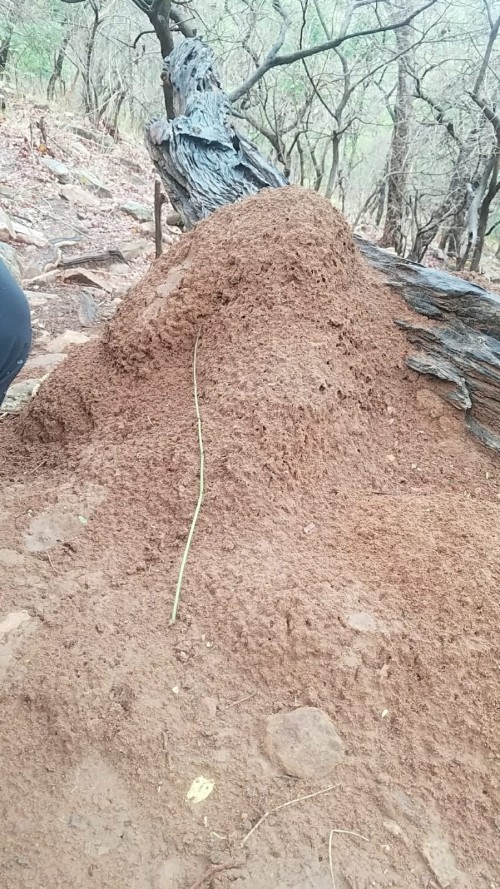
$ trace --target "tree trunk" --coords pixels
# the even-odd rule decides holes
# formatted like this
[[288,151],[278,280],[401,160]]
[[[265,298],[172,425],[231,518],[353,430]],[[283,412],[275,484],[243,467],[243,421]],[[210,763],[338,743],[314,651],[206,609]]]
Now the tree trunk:
[[7,26],[5,35],[0,44],[0,77],[4,77],[8,61],[14,28],[10,22]]
[[394,124],[389,163],[389,172],[387,186],[387,205],[384,229],[381,240],[381,245],[394,248],[399,255],[403,254],[405,246],[404,228],[407,187],[410,165],[411,125],[413,113],[413,86],[409,71],[409,62],[408,55],[410,51],[412,31],[407,27],[395,32],[398,53],[404,53],[398,61],[398,78],[396,103],[394,111]]
[[66,29],[63,35],[62,41],[55,58],[53,70],[49,79],[47,90],[47,99],[50,100],[54,98],[56,85],[62,80],[62,71],[66,53],[66,50],[70,40],[70,30],[67,22],[65,20],[64,25]]
[[[170,25],[171,0],[154,0],[148,15],[150,21],[154,29],[160,44],[161,53],[164,60],[168,58],[174,49],[174,43]],[[165,108],[167,116],[167,120],[171,120],[175,117],[172,86],[168,78],[163,78],[163,91]]]
[[92,60],[97,32],[101,22],[99,14],[99,9],[98,0],[91,0],[91,6],[94,14],[94,18],[86,48],[85,61],[85,65],[83,74],[84,84],[84,93],[83,97],[85,111],[88,115],[93,111],[95,103],[95,98],[92,83]]
[[16,24],[21,20],[25,0],[19,0],[13,3],[8,14],[5,29],[5,34],[0,43],[0,78],[5,77],[6,69],[8,64],[11,46]]
[[332,137],[332,158],[329,176],[325,192],[325,196],[329,201],[332,198],[337,177],[339,161],[340,141],[339,133],[335,132]]
[[500,143],[495,150],[489,186],[482,202],[480,211],[476,243],[471,263],[471,271],[479,272],[481,259],[483,252],[491,206],[499,190],[498,182],[500,159]]
[[199,221],[221,206],[257,192],[264,187],[278,187],[288,184],[286,180],[260,153],[252,143],[236,131],[230,122],[230,105],[227,97],[221,88],[213,67],[214,59],[212,51],[197,38],[182,41],[164,62],[163,77],[168,80],[172,91],[174,120],[156,119],[146,126],[145,138],[151,157],[173,206],[179,213],[186,228],[191,228]]

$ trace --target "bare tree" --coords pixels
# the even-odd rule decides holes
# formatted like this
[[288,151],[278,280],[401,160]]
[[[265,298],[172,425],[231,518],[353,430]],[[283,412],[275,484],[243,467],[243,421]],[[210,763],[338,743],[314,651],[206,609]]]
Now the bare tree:
[[[484,156],[484,141],[491,141],[485,127],[495,132],[494,109],[479,97],[489,71],[493,52],[500,28],[500,15],[494,20],[488,0],[482,0],[487,17],[489,30],[488,37],[469,96],[482,112],[478,120],[473,108],[469,113],[473,123],[464,139],[460,138],[449,115],[450,105],[446,107],[423,91],[421,81],[417,80],[416,96],[424,100],[434,113],[437,123],[441,124],[458,149],[456,160],[445,196],[440,204],[418,231],[411,250],[411,258],[421,261],[442,226],[445,226],[441,245],[456,253],[458,266],[463,267],[472,249],[474,256],[473,263],[477,267],[484,244],[489,210],[497,193],[495,182],[498,172],[496,159],[497,141],[494,135],[493,146]],[[487,199],[483,212],[486,216],[481,227],[482,243],[475,249],[479,233],[479,216],[486,195]],[[466,236],[465,254],[460,253],[465,230]]]
[[[412,44],[412,28],[408,25],[396,31],[396,40],[399,53],[396,99],[393,116],[394,124],[388,169],[387,188],[387,202],[385,223],[380,245],[387,247],[393,247],[400,256],[405,252],[404,220],[407,207],[407,187],[411,157],[411,133],[413,109],[413,87],[411,73],[412,61],[410,57]],[[405,7],[406,11],[410,8],[407,0]]]
[[[377,9],[378,3],[373,0],[351,0],[349,7],[346,28],[342,27],[338,36],[308,47],[302,47],[293,52],[280,54],[290,28],[291,20],[281,0],[272,0],[272,6],[280,17],[281,25],[277,39],[249,76],[235,89],[229,93],[229,102],[234,103],[243,98],[267,73],[276,68],[291,65],[319,54],[335,50],[347,42],[363,37],[370,37],[406,28],[422,13],[436,4],[437,0],[424,0],[417,8],[398,19],[381,23]],[[136,7],[146,14],[159,40],[161,54],[165,60],[174,48],[173,31],[177,31],[185,37],[195,37],[195,32],[184,16],[182,10],[170,0],[132,0]],[[349,30],[349,24],[354,13],[367,6],[373,6],[378,24],[372,27]],[[165,104],[168,119],[172,119],[173,109],[173,93],[168,79],[164,79]],[[69,4],[85,2],[85,0],[61,0]]]
[[68,20],[65,18],[63,22],[63,31],[61,43],[55,55],[53,69],[48,82],[47,89],[47,99],[54,99],[57,84],[61,82],[64,62],[66,57],[66,53],[71,37],[71,32]]
[[0,41],[0,77],[4,76],[7,66],[13,38],[16,26],[22,17],[25,0],[18,0],[18,2],[12,2],[9,8],[5,24],[5,32]]

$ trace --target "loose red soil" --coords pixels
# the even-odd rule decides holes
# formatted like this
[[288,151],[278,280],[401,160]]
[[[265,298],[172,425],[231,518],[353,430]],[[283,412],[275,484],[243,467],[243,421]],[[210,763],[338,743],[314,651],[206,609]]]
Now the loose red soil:
[[[333,835],[334,884],[339,888],[444,886],[451,867],[453,887],[489,889],[500,882],[497,852],[500,823],[498,667],[500,499],[499,462],[466,434],[460,414],[438,396],[439,389],[406,369],[407,342],[393,320],[412,316],[401,300],[361,263],[344,220],[320,196],[289,187],[226,207],[183,237],[129,293],[101,341],[78,347],[52,375],[21,420],[2,425],[2,615],[24,609],[30,614],[0,650],[2,717],[1,739],[2,871],[10,888],[187,889],[213,865],[232,864],[232,869],[216,869],[204,886],[255,889],[332,889],[327,842],[332,828],[356,831],[368,839]],[[285,776],[268,760],[264,740],[267,715],[307,704],[329,713],[346,747],[346,760],[331,773],[332,791],[269,816],[242,847],[242,839],[267,810],[326,785]],[[168,622],[180,561],[197,495],[199,461],[192,373],[194,343],[199,332],[198,382],[206,460],[206,496],[188,562],[177,625]],[[199,774],[215,780],[215,791],[198,806],[186,802],[187,789]]]

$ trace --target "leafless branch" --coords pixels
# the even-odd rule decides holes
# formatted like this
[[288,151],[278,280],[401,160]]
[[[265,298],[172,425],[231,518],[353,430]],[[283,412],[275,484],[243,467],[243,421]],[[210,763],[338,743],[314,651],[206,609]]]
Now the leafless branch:
[[427,0],[427,2],[401,20],[372,28],[344,34],[320,44],[291,53],[277,56],[280,47],[275,44],[259,67],[237,88],[228,95],[231,102],[237,101],[257,83],[270,70],[276,67],[290,65],[302,60],[321,53],[336,49],[345,42],[357,38],[398,30],[406,27],[427,9],[435,5],[438,0]]

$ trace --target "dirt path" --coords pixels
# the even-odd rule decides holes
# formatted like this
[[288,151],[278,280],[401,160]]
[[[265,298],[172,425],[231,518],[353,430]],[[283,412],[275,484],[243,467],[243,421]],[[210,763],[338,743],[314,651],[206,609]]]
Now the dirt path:
[[[403,365],[407,344],[392,321],[409,313],[360,263],[344,222],[320,197],[288,188],[224,209],[179,242],[125,299],[103,340],[77,349],[52,375],[20,422],[3,424],[0,590],[2,873],[9,888],[189,889],[208,873],[202,887],[250,889],[364,889],[368,887],[490,889],[500,886],[497,846],[500,825],[498,688],[499,462],[465,435],[459,414]],[[178,624],[168,626],[182,550],[196,500],[198,461],[192,378],[193,345],[200,327],[199,384],[207,467],[207,495],[188,564]],[[202,803],[187,800],[191,784],[202,775],[214,788]]]

